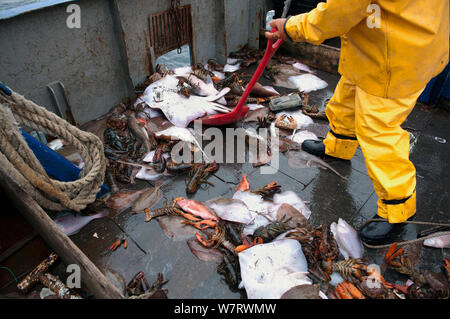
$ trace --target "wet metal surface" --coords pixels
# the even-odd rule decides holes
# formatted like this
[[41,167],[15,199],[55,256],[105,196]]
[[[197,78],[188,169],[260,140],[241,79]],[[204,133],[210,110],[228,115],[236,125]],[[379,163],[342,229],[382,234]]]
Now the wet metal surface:
[[[152,72],[151,67],[152,55],[150,43],[150,14],[170,9],[171,1],[125,0],[0,0],[0,42],[5,45],[0,46],[2,81],[5,85],[41,106],[56,113],[57,109],[47,89],[48,84],[60,80],[66,88],[69,101],[76,121],[83,124],[106,113],[113,105],[117,105],[125,98],[134,96],[133,87],[143,83]],[[182,0],[181,6],[190,5],[192,17],[192,44],[190,52],[194,62],[206,63],[209,58],[216,58],[224,62],[229,53],[243,47],[247,42],[256,47],[262,23],[263,0],[249,2],[236,0],[220,1],[198,0]],[[74,20],[80,21],[80,25],[72,26]],[[75,4],[77,10],[68,7]]]
[[[133,214],[128,210],[119,215],[93,221],[72,239],[98,267],[106,266],[118,272],[128,282],[139,271],[144,271],[149,281],[154,280],[160,271],[169,282],[166,286],[169,298],[240,298],[240,293],[232,293],[216,271],[216,262],[204,262],[197,259],[190,251],[185,240],[174,241],[166,236],[155,219],[146,224],[144,214]],[[344,180],[330,171],[317,168],[296,169],[289,167],[286,156],[280,154],[280,170],[274,175],[261,175],[259,168],[253,168],[250,163],[236,164],[222,164],[218,172],[210,180],[215,186],[204,185],[192,196],[186,196],[185,189],[186,177],[167,177],[162,192],[165,199],[170,200],[176,197],[183,196],[202,201],[221,196],[231,197],[243,173],[247,174],[250,184],[256,188],[275,180],[281,185],[283,191],[292,190],[299,194],[302,199],[308,202],[312,213],[310,220],[313,224],[329,224],[343,218],[357,229],[375,214],[377,197],[367,173],[360,148],[350,162],[333,160],[328,163],[349,180]],[[418,211],[416,220],[424,221],[445,222],[449,219],[448,207],[449,195],[449,161],[450,151],[449,144],[442,144],[435,140],[436,136],[450,141],[450,136],[448,128],[449,114],[443,111],[433,113],[425,111],[418,105],[403,126],[415,131],[418,140],[411,157],[417,168],[417,183]],[[428,269],[438,272],[443,258],[449,254],[444,250],[422,247],[418,269]],[[311,101],[325,107],[326,100],[330,98],[338,80],[336,76],[318,72],[318,75],[329,83],[328,88],[311,94]],[[365,249],[365,255],[371,263],[383,264],[383,251]],[[122,237],[128,238],[128,249],[120,247],[112,253],[107,249],[111,244]],[[388,271],[385,278],[395,280],[405,279]],[[147,183],[139,182],[135,187],[148,187]],[[165,200],[161,200],[155,207],[162,207]],[[92,236],[97,233],[99,239]],[[281,93],[285,90],[278,88]]]

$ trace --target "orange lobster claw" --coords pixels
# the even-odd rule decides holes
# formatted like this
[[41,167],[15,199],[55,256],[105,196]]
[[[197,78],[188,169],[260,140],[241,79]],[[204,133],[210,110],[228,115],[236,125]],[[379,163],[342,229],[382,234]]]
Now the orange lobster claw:
[[247,178],[246,174],[242,174],[242,179],[238,186],[237,185],[236,191],[247,191],[250,187],[250,185],[247,179]]
[[397,242],[394,242],[388,249],[385,255],[385,260],[389,260],[388,259],[393,253],[396,250],[397,246]]
[[197,240],[204,246],[206,247],[210,247],[211,245],[206,238],[203,237],[198,233],[195,234]]
[[197,222],[189,221],[182,221],[183,224],[194,226],[196,228],[202,230],[209,228],[214,228],[217,226],[217,222],[216,222],[212,220],[201,220]]
[[240,245],[236,247],[235,250],[236,253],[239,253],[251,247],[247,245]]
[[213,80],[214,84],[217,84],[220,80],[218,77],[214,76],[212,76],[211,79]]
[[205,166],[205,172],[213,173],[214,172],[218,170],[219,168],[218,164],[214,161],[215,162],[210,163]]
[[110,251],[115,251],[121,244],[122,243],[122,239],[121,239],[119,240],[118,240],[112,244],[109,248]]
[[354,299],[351,293],[346,289],[345,285],[342,284],[344,283],[339,283],[336,287],[335,289],[337,293],[341,299]]
[[256,245],[261,244],[263,243],[263,239],[260,237],[255,237],[253,243],[248,242],[245,237],[242,237],[243,243],[243,244],[236,247],[235,250],[236,253],[239,253],[243,251]]
[[191,214],[182,212],[183,211],[179,211],[179,214],[188,220],[193,222],[197,222],[201,221],[201,219],[196,217]]
[[346,289],[352,296],[353,298],[360,299],[366,299],[359,289],[350,282],[343,282],[342,284]]
[[274,181],[266,185],[267,188],[271,188],[278,187],[277,182],[278,181]]
[[404,252],[403,249],[399,248],[401,249],[399,249],[389,258],[389,262],[391,261]]
[[263,240],[262,237],[256,237],[255,239],[254,237],[253,245],[263,244]]
[[389,248],[386,253],[385,255],[385,259],[387,263],[389,263],[399,255],[403,253],[403,249],[399,248],[401,249],[396,250],[397,246],[397,244],[395,241]]

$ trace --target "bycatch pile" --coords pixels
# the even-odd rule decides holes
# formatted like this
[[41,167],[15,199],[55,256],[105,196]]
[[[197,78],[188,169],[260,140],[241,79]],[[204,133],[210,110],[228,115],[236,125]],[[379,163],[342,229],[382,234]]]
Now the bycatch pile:
[[[109,194],[99,199],[86,210],[91,216],[60,215],[55,221],[69,235],[75,234],[92,219],[100,218],[108,214],[117,215],[129,211],[141,218],[143,224],[158,223],[166,236],[174,241],[185,241],[189,250],[201,261],[218,263],[217,270],[232,291],[240,292],[244,298],[316,298],[353,299],[376,298],[400,299],[407,298],[448,298],[450,293],[449,277],[450,262],[444,259],[443,274],[415,269],[414,256],[405,248],[398,249],[395,245],[387,250],[383,267],[375,267],[364,259],[364,249],[355,230],[344,220],[340,218],[330,225],[312,225],[309,221],[312,213],[308,206],[293,189],[285,189],[275,181],[265,185],[254,185],[244,173],[232,196],[210,198],[202,202],[188,198],[201,187],[214,187],[211,177],[221,169],[219,164],[207,156],[203,142],[198,140],[193,128],[195,120],[214,114],[231,112],[238,102],[253,74],[245,74],[246,68],[259,62],[264,53],[258,50],[243,49],[230,55],[225,65],[211,59],[206,63],[169,70],[163,65],[158,65],[155,72],[135,92],[139,95],[135,101],[125,100],[100,118],[84,125],[82,129],[92,132],[102,139],[108,164],[105,180],[111,190]],[[275,56],[262,75],[273,82],[273,86],[257,84],[247,102],[250,109],[245,118],[234,125],[242,130],[247,145],[256,144],[268,151],[257,155],[252,167],[263,166],[270,162],[274,147],[286,155],[291,168],[319,167],[330,171],[343,179],[347,179],[326,162],[301,150],[301,145],[305,139],[321,139],[329,129],[324,112],[316,105],[309,105],[309,93],[327,86],[310,68],[294,58]],[[161,274],[151,287],[146,281],[144,272],[139,272],[127,286],[127,297],[139,298],[154,297],[156,293],[166,297],[162,286],[166,283]],[[279,92],[287,89],[301,96],[302,105],[294,109],[272,112],[269,108],[270,101],[281,96]],[[165,198],[164,189],[177,176],[186,176],[185,190],[173,198]],[[383,276],[386,267],[405,276],[405,282],[388,283]],[[127,240],[119,239],[109,247],[114,251],[127,248]],[[448,246],[448,237],[425,243],[437,247]],[[266,137],[260,136],[254,128],[267,128],[270,135]],[[180,151],[188,161],[178,162],[173,154]],[[194,161],[194,154],[199,152],[204,155],[202,162]]]

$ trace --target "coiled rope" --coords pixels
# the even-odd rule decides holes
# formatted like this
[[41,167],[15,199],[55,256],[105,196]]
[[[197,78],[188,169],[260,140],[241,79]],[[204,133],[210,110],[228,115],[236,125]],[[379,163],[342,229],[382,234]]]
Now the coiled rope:
[[[0,168],[15,180],[34,199],[43,207],[55,211],[70,209],[78,212],[94,201],[103,183],[106,167],[103,145],[100,139],[92,133],[84,132],[56,115],[13,91],[8,95],[0,90]],[[19,124],[57,137],[74,146],[80,154],[85,165],[77,181],[63,182],[50,178],[19,131]]]

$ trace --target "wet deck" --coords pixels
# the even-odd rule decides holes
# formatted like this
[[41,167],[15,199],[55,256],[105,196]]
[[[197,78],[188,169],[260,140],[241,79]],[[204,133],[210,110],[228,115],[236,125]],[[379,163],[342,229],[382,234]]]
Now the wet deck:
[[[119,215],[93,221],[71,238],[101,270],[105,266],[116,271],[128,282],[138,271],[144,271],[148,280],[153,282],[160,271],[169,282],[164,286],[168,291],[168,298],[240,298],[241,294],[230,291],[217,272],[217,263],[200,261],[190,251],[185,241],[174,241],[165,235],[155,219],[146,224],[144,214],[133,215],[129,210]],[[280,153],[280,169],[275,175],[261,175],[259,170],[248,163],[240,164],[222,164],[219,171],[209,179],[215,186],[202,187],[190,198],[200,201],[204,201],[219,196],[232,197],[235,187],[239,183],[242,173],[246,173],[251,184],[258,187],[275,180],[282,186],[282,190],[293,190],[304,200],[308,201],[312,214],[310,220],[312,224],[329,224],[341,217],[357,228],[375,213],[377,197],[367,173],[362,152],[359,148],[355,157],[349,162],[335,160],[328,162],[343,175],[348,177],[348,182],[329,171],[317,168],[293,169],[287,163],[287,158]],[[417,139],[411,157],[417,168],[417,185],[418,207],[417,220],[424,221],[443,222],[448,221],[449,181],[450,134],[448,128],[450,115],[447,111],[429,112],[418,105],[403,126],[413,131]],[[449,255],[448,251],[423,247],[417,267],[438,272],[442,263],[442,258]],[[331,96],[339,77],[318,71],[318,76],[327,81],[330,85],[325,89],[311,93],[311,102],[323,107]],[[169,181],[162,187],[164,198],[169,200],[175,197],[185,196],[185,177],[168,177]],[[128,249],[120,248],[113,252],[108,251],[110,244],[123,237],[128,238]],[[369,261],[382,264],[382,251],[366,250],[365,254]],[[447,139],[446,145],[439,143],[434,137]],[[144,182],[139,182],[134,187],[149,186]],[[387,278],[400,279],[387,272]],[[262,84],[271,84],[265,79],[261,79]],[[162,206],[164,201],[160,201],[157,207]],[[96,232],[99,238],[93,237]]]

